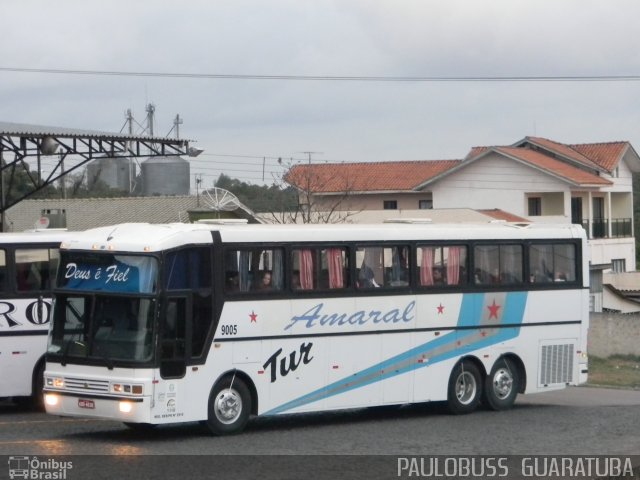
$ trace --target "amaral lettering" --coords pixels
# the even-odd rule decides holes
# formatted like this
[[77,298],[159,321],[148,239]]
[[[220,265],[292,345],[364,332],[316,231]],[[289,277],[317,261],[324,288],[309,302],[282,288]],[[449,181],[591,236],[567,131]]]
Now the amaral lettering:
[[407,304],[403,310],[398,308],[387,311],[371,310],[362,310],[351,313],[333,312],[324,312],[324,303],[319,303],[300,315],[291,317],[291,321],[283,330],[288,330],[300,322],[308,328],[319,326],[325,327],[330,326],[341,326],[345,325],[360,326],[369,323],[379,324],[380,323],[392,324],[404,322],[412,322],[414,317],[415,300]]

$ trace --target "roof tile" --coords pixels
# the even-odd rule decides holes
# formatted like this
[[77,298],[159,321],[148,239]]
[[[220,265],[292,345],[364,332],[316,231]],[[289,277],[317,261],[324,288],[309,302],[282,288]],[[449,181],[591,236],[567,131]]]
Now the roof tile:
[[335,193],[349,191],[394,191],[411,190],[428,180],[460,164],[462,160],[439,160],[435,161],[411,161],[360,163],[297,165],[291,168],[286,177],[287,182],[302,189],[325,193]]
[[577,144],[571,145],[571,148],[592,160],[600,166],[609,172],[613,171],[616,167],[625,151],[629,145],[629,143],[624,141],[617,141],[615,142],[581,144]]
[[588,172],[582,169],[561,161],[537,151],[523,148],[511,147],[498,147],[495,150],[516,158],[579,185],[611,185],[612,182],[604,178]]

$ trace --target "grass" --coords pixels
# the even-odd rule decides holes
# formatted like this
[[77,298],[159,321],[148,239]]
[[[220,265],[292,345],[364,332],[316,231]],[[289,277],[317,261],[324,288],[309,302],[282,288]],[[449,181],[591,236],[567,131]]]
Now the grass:
[[630,355],[614,355],[607,358],[589,356],[589,367],[588,384],[593,385],[608,386],[622,388],[627,388],[640,389],[640,356]]

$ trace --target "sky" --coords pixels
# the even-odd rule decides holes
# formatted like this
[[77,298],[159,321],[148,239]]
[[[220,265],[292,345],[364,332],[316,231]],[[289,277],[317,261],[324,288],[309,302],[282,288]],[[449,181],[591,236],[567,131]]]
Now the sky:
[[[540,136],[564,143],[583,143],[627,140],[640,151],[640,35],[637,31],[640,3],[636,0],[207,0],[102,0],[2,0],[0,20],[0,121],[118,132],[125,126],[125,111],[130,108],[137,123],[135,133],[143,133],[147,103],[155,104],[154,135],[174,136],[173,119],[181,115],[180,137],[190,139],[205,152],[191,162],[191,175],[201,175],[203,186],[211,186],[221,173],[252,183],[273,183],[282,173],[282,166],[298,162],[345,162],[462,159],[474,145],[509,145],[527,136]],[[628,81],[364,81],[210,78],[217,75],[396,78],[595,77],[639,76]],[[189,77],[36,73],[12,69],[190,74]]]

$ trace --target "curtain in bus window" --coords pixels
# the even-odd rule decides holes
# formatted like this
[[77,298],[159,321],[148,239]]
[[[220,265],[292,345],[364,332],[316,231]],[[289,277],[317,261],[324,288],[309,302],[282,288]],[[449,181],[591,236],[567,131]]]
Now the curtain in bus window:
[[492,283],[499,283],[499,246],[476,246],[474,252],[474,275],[475,283],[489,284]]
[[562,245],[554,245],[553,249],[554,267],[556,271],[556,280],[561,281],[576,281],[575,268],[575,246],[571,244],[564,244]]
[[543,245],[532,245],[529,250],[530,278],[530,282],[535,283],[543,283],[552,282],[554,278],[553,251],[552,245],[541,244]]
[[460,282],[460,277],[461,255],[462,247],[448,247],[447,272],[447,285],[458,285]]
[[139,279],[139,293],[151,293],[155,291],[157,275],[157,263],[155,259],[156,258],[139,256],[114,256],[115,260],[125,265],[129,265],[135,267],[138,271]]
[[274,289],[281,290],[283,287],[284,282],[283,275],[283,254],[282,250],[278,249],[274,249],[273,252],[272,278],[272,286]]
[[406,247],[393,247],[392,250],[391,286],[401,286],[408,285],[406,254]]
[[250,252],[243,250],[239,252],[239,287],[241,292],[245,292],[249,291],[250,285],[249,271],[250,259]]
[[338,248],[329,248],[327,251],[327,257],[329,276],[329,288],[333,289],[336,288],[344,288],[343,269],[342,249]]
[[313,257],[312,250],[308,249],[299,250],[300,258],[300,285],[303,290],[312,290],[314,287],[313,280],[314,276],[313,267]]
[[501,283],[521,283],[523,279],[522,264],[522,247],[519,245],[504,245],[500,247],[500,267],[501,265],[500,277]]
[[421,286],[434,286],[433,273],[434,249],[430,247],[421,247],[421,255],[420,282]]

